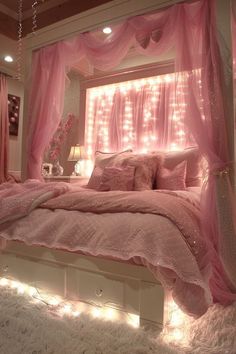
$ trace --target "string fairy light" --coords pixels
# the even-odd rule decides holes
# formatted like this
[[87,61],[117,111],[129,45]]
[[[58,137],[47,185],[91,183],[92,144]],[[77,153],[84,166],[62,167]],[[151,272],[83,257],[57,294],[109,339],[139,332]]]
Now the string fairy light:
[[37,10],[38,2],[37,0],[33,0],[32,7],[32,34],[34,35],[36,34],[37,26]]
[[[188,84],[189,76],[187,72],[183,72],[178,74],[177,82],[175,73],[166,74],[152,77],[96,87],[87,90],[86,109],[86,120],[85,147],[88,157],[92,159],[95,151],[100,150],[106,152],[131,148],[136,151],[145,152],[152,151],[158,148],[164,148],[168,150],[181,150],[193,143],[192,138],[187,132],[184,121],[187,108]],[[145,92],[144,96],[145,98],[142,105],[143,109],[140,117],[134,118],[137,111],[135,102],[139,102],[141,93]],[[163,126],[163,119],[169,121],[168,126],[168,130],[165,134],[164,146],[158,146],[164,142],[161,137]],[[201,72],[194,72],[197,85],[201,91]],[[161,109],[162,102],[167,102],[165,96],[163,100],[163,87],[168,94],[168,107]],[[118,113],[114,107],[117,97],[119,102],[122,102],[122,112]],[[119,131],[117,135],[111,134],[114,129],[114,123]],[[201,100],[200,107],[203,118],[203,100],[200,93]],[[168,117],[162,117],[164,110]]]
[[16,79],[20,81],[21,79],[22,60],[22,12],[23,0],[18,0],[18,34],[17,51],[17,55],[16,64],[17,68]]
[[[16,79],[20,81],[22,77],[22,50],[23,44],[22,40],[23,34],[23,27],[22,23],[23,19],[23,0],[18,0],[18,22],[17,31],[18,35],[17,46],[16,70],[15,80]],[[35,36],[38,25],[37,27],[37,9],[39,2],[43,4],[45,0],[33,0],[32,3],[32,32]]]
[[4,277],[0,277],[0,287],[7,287],[11,289],[16,291],[19,295],[27,295],[31,297],[35,302],[40,302],[48,307],[49,311],[52,312],[60,317],[69,316],[73,318],[79,317],[82,312],[87,314],[94,318],[106,321],[124,321],[131,326],[135,328],[139,327],[139,315],[124,312],[118,309],[112,308],[105,305],[96,305],[92,303],[84,303],[77,301],[68,301],[56,295],[51,295],[45,292],[41,291],[32,285],[28,285],[12,279]]
[[164,341],[174,344],[183,345],[187,347],[189,343],[189,337],[190,337],[188,329],[189,329],[189,324],[191,323],[192,319],[181,310],[170,295],[165,300],[165,322],[163,330],[161,335]]
[[46,1],[44,0],[32,0],[32,34],[35,35],[36,35],[36,31],[38,27],[37,20],[37,12],[38,12],[37,10],[39,5],[44,3]]
[[[134,328],[140,328],[140,319],[139,315],[125,312],[121,310],[110,307],[105,304],[99,305],[92,303],[86,303],[78,301],[69,301],[64,299],[59,296],[48,293],[38,289],[34,286],[30,285],[5,277],[0,277],[0,287],[6,287],[16,291],[20,296],[27,295],[35,302],[39,302],[46,306],[47,306],[49,312],[60,317],[65,317],[78,318],[83,313],[88,315],[97,320],[108,321],[113,321],[125,322]],[[165,299],[165,305],[164,309],[165,317],[165,321],[161,336],[165,342],[174,344],[183,345],[187,347],[189,343],[190,334],[188,330],[193,319],[183,313],[171,297]]]

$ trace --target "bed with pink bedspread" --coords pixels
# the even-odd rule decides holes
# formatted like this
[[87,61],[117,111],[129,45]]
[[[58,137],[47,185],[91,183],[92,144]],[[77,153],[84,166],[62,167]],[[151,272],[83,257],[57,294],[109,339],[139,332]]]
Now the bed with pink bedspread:
[[211,303],[211,297],[208,285],[209,268],[208,257],[205,243],[201,235],[199,221],[199,188],[188,188],[184,191],[151,190],[143,191],[120,191],[100,192],[90,189],[64,183],[51,183],[47,184],[34,180],[29,180],[22,184],[6,183],[0,186],[0,237],[2,248],[7,240],[16,240],[21,241],[28,245],[34,245],[74,252],[81,252],[87,255],[97,256],[115,260],[124,261],[130,260],[136,263],[147,267],[164,286],[172,290],[173,297],[183,310],[192,315],[199,316],[205,312]]

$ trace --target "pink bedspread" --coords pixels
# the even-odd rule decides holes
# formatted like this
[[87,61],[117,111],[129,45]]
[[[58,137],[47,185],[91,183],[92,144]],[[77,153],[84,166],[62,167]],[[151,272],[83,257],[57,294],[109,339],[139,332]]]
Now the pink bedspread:
[[7,182],[9,183],[0,184],[0,223],[11,220],[15,220],[28,214],[34,209],[45,201],[56,196],[64,193],[69,190],[70,186],[69,184],[61,182],[62,183],[42,183],[37,180],[29,180],[24,183],[15,183]]
[[[209,268],[206,247],[201,235],[199,225],[199,210],[190,192],[180,193],[160,191],[126,192],[115,191],[111,192],[98,192],[62,183],[46,185],[36,181],[30,181],[20,185],[12,185],[10,189],[7,183],[0,188],[1,207],[0,212],[0,235],[3,239],[12,240],[19,240],[29,244],[40,245],[74,251],[81,251],[90,255],[106,257],[118,260],[133,260],[148,267],[165,286],[172,289],[173,295],[180,306],[190,314],[198,316],[204,314],[212,300],[208,287],[207,276]],[[14,223],[8,222],[13,219],[18,219]],[[14,189],[17,194],[14,198]]]

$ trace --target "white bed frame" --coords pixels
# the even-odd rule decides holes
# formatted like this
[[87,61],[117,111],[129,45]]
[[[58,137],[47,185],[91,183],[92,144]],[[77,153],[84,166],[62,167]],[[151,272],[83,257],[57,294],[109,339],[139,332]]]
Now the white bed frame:
[[102,259],[97,257],[86,256],[75,253],[50,249],[45,247],[27,246],[20,242],[12,241],[7,244],[6,249],[1,252],[0,261],[0,268],[2,276],[11,278],[43,290],[47,292],[61,296],[69,300],[77,300],[100,306],[109,306],[125,312],[135,314],[140,317],[140,324],[143,326],[162,327],[164,312],[164,293],[161,285],[145,267],[124,263]]
[[[124,311],[140,315],[141,324],[150,323],[158,325],[163,324],[164,300],[163,290],[160,284],[147,269],[143,267],[65,252],[47,249],[42,247],[31,247],[12,241],[3,252],[0,258],[0,263],[2,270],[8,268],[8,274],[24,282],[30,283],[69,298],[73,299],[78,298],[84,302],[108,303]],[[183,0],[115,0],[108,3],[54,24],[38,31],[36,36],[28,36],[26,41],[25,82],[28,83],[31,64],[32,51],[39,48],[62,39],[68,38],[81,32],[93,30],[128,17],[144,13],[182,1]],[[229,99],[231,111],[228,117],[227,124],[231,142],[231,160],[234,160],[233,136],[234,128],[233,99],[232,80],[231,47],[230,10],[231,0],[217,0],[218,29],[224,39],[229,51],[222,52],[223,63],[227,69],[227,88],[225,93]],[[28,91],[29,87],[25,84],[23,136],[22,141],[27,141],[27,119]],[[25,174],[27,162],[26,147],[24,144],[22,154],[22,177],[25,178]]]

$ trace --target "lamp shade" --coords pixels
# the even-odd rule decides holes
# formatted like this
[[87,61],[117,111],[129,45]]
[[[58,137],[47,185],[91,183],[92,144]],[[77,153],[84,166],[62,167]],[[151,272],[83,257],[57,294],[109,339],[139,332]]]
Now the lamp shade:
[[68,161],[77,161],[81,159],[82,157],[82,148],[84,147],[77,145],[76,146],[72,146],[70,152],[68,159]]

